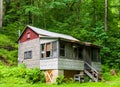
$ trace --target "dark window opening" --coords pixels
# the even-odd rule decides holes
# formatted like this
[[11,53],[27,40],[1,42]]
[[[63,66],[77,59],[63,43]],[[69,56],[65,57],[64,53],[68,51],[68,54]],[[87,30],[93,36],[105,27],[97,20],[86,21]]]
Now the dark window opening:
[[46,57],[50,57],[50,51],[46,51]]
[[73,48],[73,58],[76,59],[77,59],[78,55],[78,51],[77,47],[75,48]]
[[51,49],[50,45],[51,47],[50,43],[47,43],[46,46],[46,57],[50,57],[50,47]]
[[92,49],[91,58],[93,62],[99,62],[100,60],[99,50],[94,48]]
[[83,48],[79,47],[78,50],[78,59],[83,60]]
[[41,50],[44,51],[45,49],[45,44],[41,44]]
[[32,51],[28,51],[24,52],[24,59],[31,59],[32,57]]
[[60,56],[65,56],[65,45],[62,41],[60,44]]
[[45,44],[41,44],[41,58],[45,58]]

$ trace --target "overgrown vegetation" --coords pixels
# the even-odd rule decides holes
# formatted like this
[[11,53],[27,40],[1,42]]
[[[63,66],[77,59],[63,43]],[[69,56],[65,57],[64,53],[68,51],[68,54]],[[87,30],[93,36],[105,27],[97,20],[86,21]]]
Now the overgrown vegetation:
[[66,78],[63,76],[58,76],[56,79],[57,86],[58,85],[65,83],[73,83],[74,82],[73,78]]
[[28,70],[26,74],[26,76],[27,82],[32,83],[41,82],[41,83],[45,82],[45,77],[43,72],[41,71],[39,70],[41,69],[35,68],[32,70]]
[[[118,73],[118,76],[114,76],[110,75],[110,73],[108,72],[104,73],[103,76],[104,80],[100,82],[87,82],[83,83],[73,82],[73,80],[71,79],[66,79],[62,76],[61,76],[57,78],[57,83],[58,81],[59,85],[57,84],[47,84],[43,82],[45,81],[44,78],[43,72],[42,72],[38,69],[37,68],[33,69],[29,69],[24,66],[25,65],[21,65],[17,67],[16,67],[0,66],[0,87],[28,87],[26,86],[35,87],[119,87],[120,85],[120,73]],[[34,77],[31,77],[32,76]]]
[[24,65],[19,65],[18,67],[14,67],[0,66],[0,79],[13,78],[19,78],[27,80],[25,81],[29,83],[34,83],[38,82],[43,83],[45,82],[45,77],[43,72],[41,71],[39,71],[41,70],[37,68],[31,69],[26,68]]
[[12,41],[11,41],[9,37],[3,34],[0,34],[0,58],[1,62],[7,65],[16,65],[17,63],[17,48],[18,48],[16,43],[15,43]]

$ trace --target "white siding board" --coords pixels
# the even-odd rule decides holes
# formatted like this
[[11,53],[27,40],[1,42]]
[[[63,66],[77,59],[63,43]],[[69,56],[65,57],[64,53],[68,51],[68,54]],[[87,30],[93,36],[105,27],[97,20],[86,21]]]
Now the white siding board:
[[54,59],[50,59],[40,60],[40,68],[41,70],[54,69],[58,69],[58,59],[56,58],[52,58]]

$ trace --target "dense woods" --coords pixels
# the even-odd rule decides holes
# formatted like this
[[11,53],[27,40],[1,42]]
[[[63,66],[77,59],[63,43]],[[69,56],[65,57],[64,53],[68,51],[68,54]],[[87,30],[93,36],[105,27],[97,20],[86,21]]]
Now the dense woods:
[[19,35],[23,30],[26,25],[33,25],[33,26],[42,28],[47,30],[61,33],[71,35],[75,37],[81,41],[89,42],[102,46],[101,56],[102,60],[102,64],[106,65],[107,66],[119,69],[120,68],[119,63],[120,65],[120,0],[69,0],[3,0],[3,26],[1,31],[0,32],[0,58],[3,62],[4,60],[6,64],[16,64],[17,58],[17,40],[19,36]]

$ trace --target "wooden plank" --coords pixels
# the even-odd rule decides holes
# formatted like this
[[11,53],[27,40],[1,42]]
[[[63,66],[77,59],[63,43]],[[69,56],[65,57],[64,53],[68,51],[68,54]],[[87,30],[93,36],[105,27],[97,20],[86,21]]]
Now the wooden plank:
[[50,51],[50,43],[47,43],[46,46],[46,51]]

